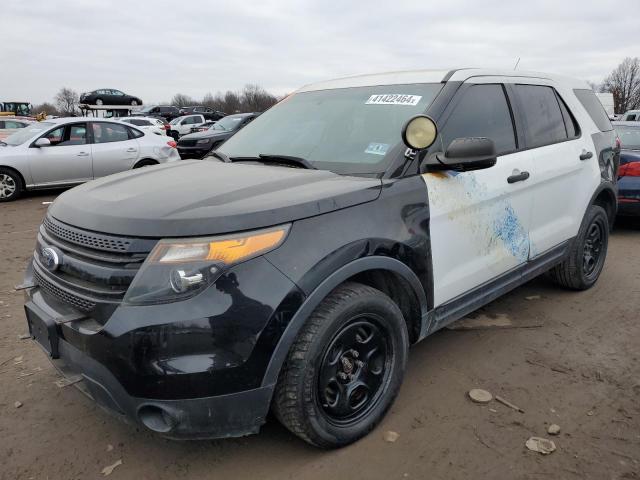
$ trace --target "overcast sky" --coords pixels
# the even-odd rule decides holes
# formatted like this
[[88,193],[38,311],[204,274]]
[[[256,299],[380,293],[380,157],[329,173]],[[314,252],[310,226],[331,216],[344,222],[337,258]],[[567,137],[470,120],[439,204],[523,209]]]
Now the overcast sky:
[[114,0],[97,2],[77,0],[0,0],[1,35],[0,60],[0,100],[51,101],[60,87],[67,86],[79,92],[112,87],[139,96],[147,103],[170,100],[178,91],[200,99],[206,93],[240,88],[247,83],[257,83],[279,96],[309,82],[355,74],[396,70],[471,66],[512,68],[520,56],[519,69],[564,73],[599,83],[625,56],[640,56],[640,0],[538,0],[521,1],[473,0],[420,1],[246,0],[225,1],[171,0]]

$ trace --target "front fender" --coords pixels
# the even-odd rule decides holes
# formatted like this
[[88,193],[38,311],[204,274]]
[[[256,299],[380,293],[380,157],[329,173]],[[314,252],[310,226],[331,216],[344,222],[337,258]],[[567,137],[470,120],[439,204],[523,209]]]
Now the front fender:
[[385,270],[398,274],[408,282],[419,301],[422,318],[426,318],[428,309],[427,297],[420,281],[413,271],[406,265],[400,261],[391,257],[371,256],[357,259],[341,267],[323,281],[308,295],[303,303],[294,315],[283,333],[273,353],[262,382],[262,386],[270,386],[276,383],[279,373],[290,349],[298,334],[309,316],[318,305],[326,298],[329,293],[339,285],[356,274],[372,270]]

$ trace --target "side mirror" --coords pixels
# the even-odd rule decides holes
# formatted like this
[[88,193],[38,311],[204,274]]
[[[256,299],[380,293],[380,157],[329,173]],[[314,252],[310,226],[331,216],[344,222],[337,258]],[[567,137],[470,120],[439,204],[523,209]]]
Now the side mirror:
[[491,139],[483,137],[468,137],[454,139],[447,148],[445,153],[436,153],[434,156],[436,161],[428,161],[424,166],[424,171],[443,170],[470,171],[489,168],[495,165],[497,161],[495,145]]
[[409,119],[405,124],[402,130],[402,138],[404,143],[410,148],[417,151],[424,150],[430,147],[435,141],[437,137],[437,127],[433,119],[426,115],[420,114]]
[[51,146],[51,143],[49,139],[44,137],[40,137],[42,138],[37,139],[35,143],[33,144],[37,147],[46,147]]

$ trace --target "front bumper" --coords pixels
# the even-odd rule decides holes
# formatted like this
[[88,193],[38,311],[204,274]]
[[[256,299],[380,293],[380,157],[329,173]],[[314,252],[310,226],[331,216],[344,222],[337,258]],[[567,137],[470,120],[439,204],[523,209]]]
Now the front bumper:
[[178,145],[177,149],[182,159],[199,159],[203,158],[207,154],[208,154],[211,149],[211,145],[206,145],[203,147],[185,147]]
[[[234,271],[236,290],[216,288],[217,282],[201,294],[188,300],[171,304],[137,307],[119,306],[104,325],[64,304],[36,286],[25,292],[25,310],[31,335],[47,353],[58,370],[99,405],[127,423],[139,425],[169,438],[182,439],[199,439],[242,436],[257,432],[266,419],[274,386],[261,383],[272,352],[290,316],[303,299],[296,287],[265,260],[257,258]],[[256,294],[262,289],[262,295],[283,299],[284,307],[270,306]]]

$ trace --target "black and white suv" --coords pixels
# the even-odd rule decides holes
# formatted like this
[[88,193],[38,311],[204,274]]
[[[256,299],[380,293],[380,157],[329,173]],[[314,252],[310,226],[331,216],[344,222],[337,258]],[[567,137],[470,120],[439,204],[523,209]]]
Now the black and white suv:
[[83,374],[81,385],[99,404],[148,429],[173,438],[229,437],[258,432],[271,408],[288,429],[311,444],[331,448],[351,443],[371,431],[389,408],[401,385],[410,345],[545,271],[563,287],[583,291],[596,283],[605,262],[609,231],[616,212],[616,172],[620,156],[615,134],[603,108],[586,82],[539,73],[465,69],[461,70],[403,72],[345,78],[304,87],[261,115],[203,160],[179,162],[112,176],[83,185],[60,195],[47,212],[26,277],[26,312],[31,334],[65,371]]

